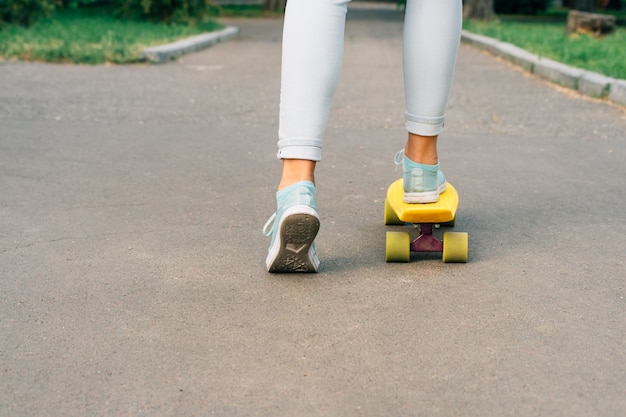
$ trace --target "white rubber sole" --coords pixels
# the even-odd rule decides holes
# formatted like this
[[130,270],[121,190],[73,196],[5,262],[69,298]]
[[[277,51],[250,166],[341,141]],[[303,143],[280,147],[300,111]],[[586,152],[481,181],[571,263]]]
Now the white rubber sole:
[[405,192],[403,196],[403,202],[411,204],[423,204],[434,203],[438,201],[440,194],[446,190],[446,183],[441,184],[438,189],[439,190],[426,192],[416,193],[409,193]]
[[268,272],[317,272],[320,264],[313,242],[320,228],[320,220],[316,211],[308,206],[294,206],[285,211],[278,225],[278,235],[275,239],[266,259],[266,264]]

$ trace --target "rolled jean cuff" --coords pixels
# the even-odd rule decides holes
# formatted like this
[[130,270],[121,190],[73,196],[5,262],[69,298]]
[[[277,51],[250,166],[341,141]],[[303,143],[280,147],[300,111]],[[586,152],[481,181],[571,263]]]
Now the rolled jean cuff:
[[279,149],[277,155],[278,159],[298,159],[309,160],[318,162],[321,161],[321,149],[322,141],[318,139],[283,139],[278,141],[278,147]]
[[406,122],[406,129],[411,133],[422,136],[434,136],[439,135],[443,131],[445,123],[445,115],[440,117],[432,117],[416,116],[405,112]]

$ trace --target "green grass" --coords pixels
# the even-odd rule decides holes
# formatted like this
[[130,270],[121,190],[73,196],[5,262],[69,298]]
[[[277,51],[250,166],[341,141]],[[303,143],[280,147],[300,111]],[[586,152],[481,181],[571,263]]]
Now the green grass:
[[0,58],[9,60],[45,61],[49,62],[91,64],[112,63],[120,64],[140,62],[141,58],[141,50],[146,47],[170,42],[201,33],[215,30],[221,27],[218,23],[211,21],[197,26],[175,25],[168,25],[136,20],[116,19],[112,9],[98,8],[82,8],[75,10],[59,10],[50,18],[43,19],[29,28],[10,26],[0,29]]
[[224,5],[219,7],[218,12],[219,16],[232,17],[241,17],[248,18],[280,15],[280,12],[276,11],[267,11],[263,9],[262,5]]
[[565,23],[533,22],[518,22],[506,20],[488,23],[472,21],[464,21],[464,28],[471,32],[487,36],[513,44],[537,55],[548,58],[576,67],[600,73],[615,78],[626,79],[626,61],[624,57],[624,48],[626,44],[626,29],[620,27],[611,35],[600,38],[596,38],[585,35],[577,35],[569,36],[565,34]]

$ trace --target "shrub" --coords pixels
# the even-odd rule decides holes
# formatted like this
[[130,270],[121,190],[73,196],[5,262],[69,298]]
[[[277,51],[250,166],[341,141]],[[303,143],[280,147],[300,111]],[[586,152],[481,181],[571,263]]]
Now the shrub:
[[0,27],[6,24],[14,24],[26,26],[29,26],[43,16],[49,16],[54,9],[56,3],[52,0],[0,0]]
[[496,14],[529,14],[533,15],[546,10],[550,3],[550,0],[494,0],[494,10]]
[[61,0],[61,2],[63,6],[64,7],[72,9],[76,9],[80,7],[97,5],[98,4],[104,4],[108,3],[106,1],[96,0]]
[[151,20],[157,20],[162,22],[171,23],[196,24],[206,19],[218,7],[214,5],[213,0],[117,0],[120,7],[120,14],[126,17],[132,17],[145,18]]

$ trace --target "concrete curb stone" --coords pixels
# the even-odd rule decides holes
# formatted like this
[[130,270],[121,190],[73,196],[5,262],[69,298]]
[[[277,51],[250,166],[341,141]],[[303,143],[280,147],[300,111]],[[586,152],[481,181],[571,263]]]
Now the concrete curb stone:
[[545,58],[540,58],[536,64],[533,72],[541,77],[558,84],[578,91],[579,80],[583,74],[582,70]]
[[511,44],[507,43],[500,43],[499,46],[498,55],[523,68],[528,71],[533,72],[537,63],[540,59],[538,55],[533,54],[523,49]]
[[626,106],[626,80],[612,80],[610,87],[609,100]]
[[514,45],[485,36],[463,31],[461,41],[487,51],[497,56],[501,57],[531,73],[558,84],[575,90],[584,95],[596,98],[607,98],[617,104],[626,105],[626,80],[616,79],[593,72],[573,67],[545,58],[540,57]]
[[500,42],[495,39],[487,37],[482,35],[474,34],[469,32],[463,31],[462,34],[462,40],[467,43],[471,45],[475,46],[488,51],[494,54],[498,54],[499,50],[499,44]]
[[153,63],[164,63],[172,60],[184,54],[195,52],[209,47],[217,43],[222,42],[237,36],[239,32],[238,27],[228,26],[222,30],[194,36],[172,43],[146,48],[142,52],[142,57],[147,60]]
[[589,71],[584,71],[579,81],[578,90],[585,95],[597,98],[603,98],[608,96],[611,87],[612,79],[601,74]]

